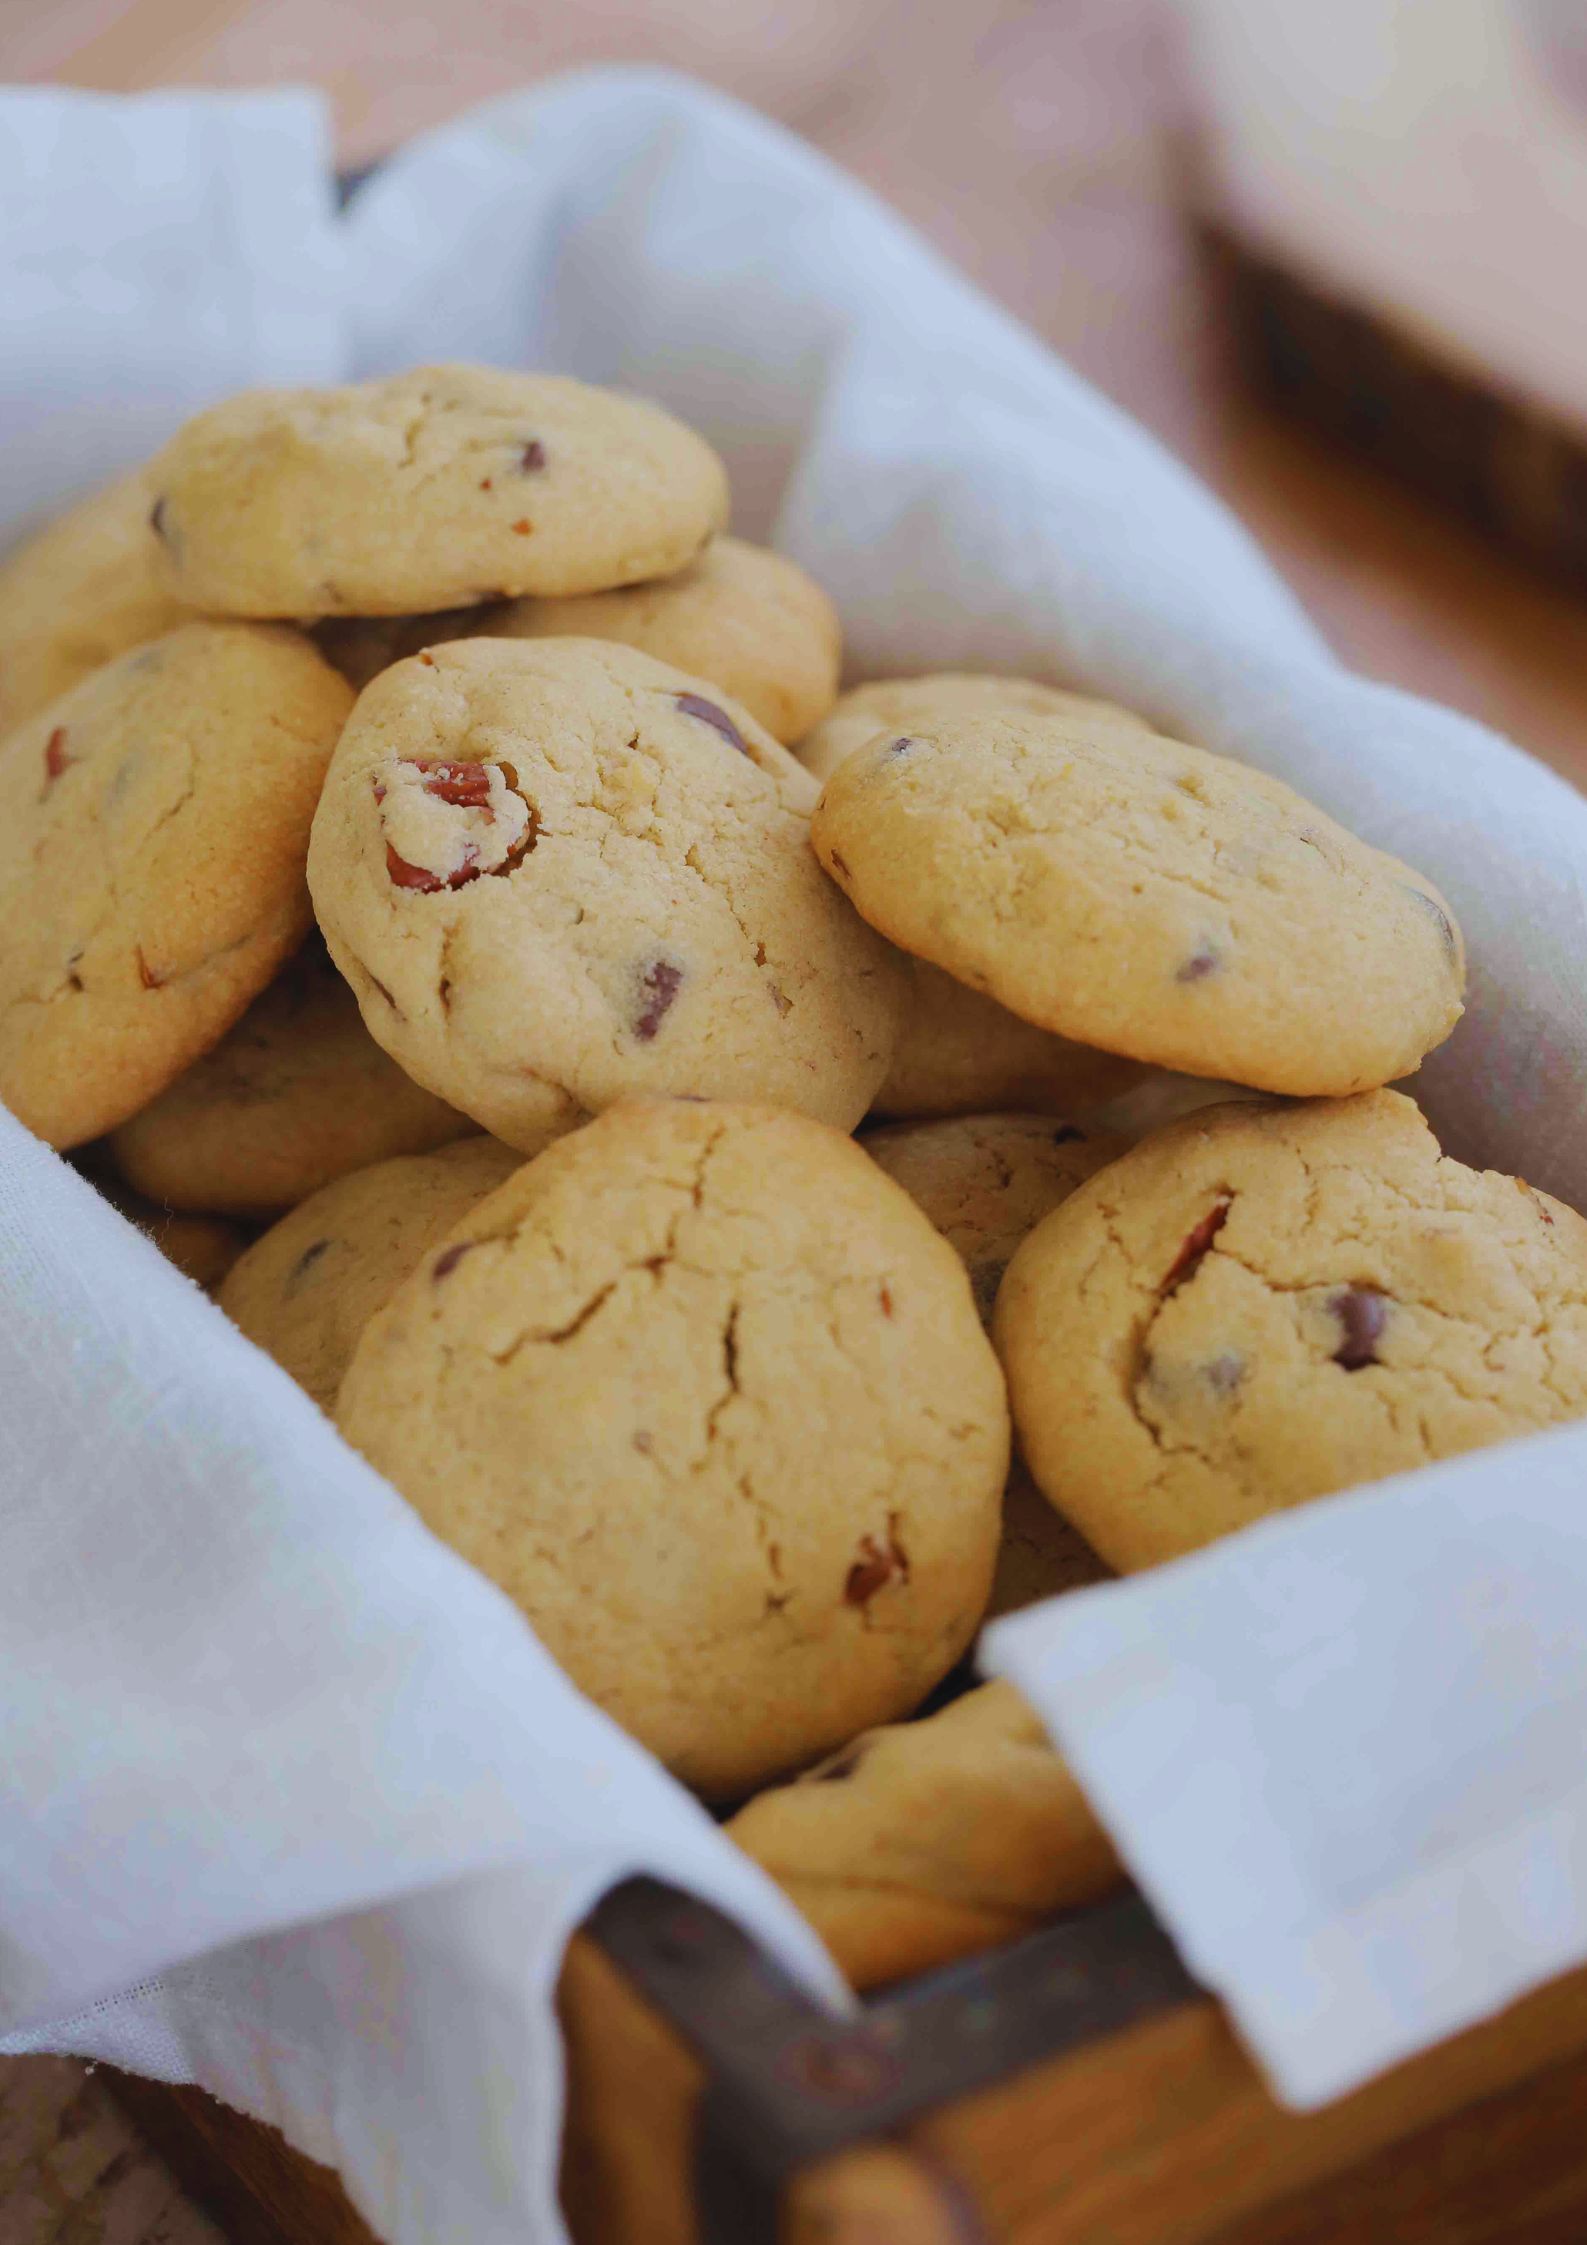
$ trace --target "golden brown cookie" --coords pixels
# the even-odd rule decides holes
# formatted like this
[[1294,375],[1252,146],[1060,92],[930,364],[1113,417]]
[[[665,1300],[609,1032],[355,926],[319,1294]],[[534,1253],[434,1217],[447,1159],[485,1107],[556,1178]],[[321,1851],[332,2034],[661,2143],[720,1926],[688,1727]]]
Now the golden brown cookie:
[[994,713],[1043,716],[1082,712],[1094,719],[1114,720],[1139,728],[1146,722],[1116,705],[1023,677],[1002,674],[932,673],[867,682],[841,696],[826,718],[798,744],[799,759],[823,783],[851,753],[884,731],[897,732]]
[[72,688],[107,661],[191,619],[166,587],[161,551],[149,521],[153,495],[145,471],[140,469],[86,498],[13,549],[0,566],[0,737]]
[[1009,1440],[1001,1380],[956,1255],[854,1142],[791,1112],[702,1102],[650,1102],[620,1106],[555,1144],[472,1211],[367,1326],[340,1392],[338,1424],[438,1532],[514,1596],[573,1679],[700,1792],[729,1799],[916,1705],[966,1648],[987,1601]]
[[355,997],[313,937],[225,1037],[111,1138],[111,1152],[122,1174],[140,1191],[171,1206],[266,1217],[292,1207],[334,1179],[397,1155],[423,1153],[475,1132],[475,1124],[409,1079],[364,1029]]
[[827,783],[811,827],[820,860],[875,928],[1041,1027],[1164,1067],[1294,1094],[1355,1092],[1410,1073],[1459,1020],[1464,974],[1462,942],[1442,898],[1407,866],[1365,845],[1275,779],[1143,729],[1079,714],[1049,717],[994,715],[881,738],[850,756]]
[[196,622],[117,658],[0,743],[0,1097],[26,1125],[58,1147],[73,1146],[112,1129],[155,1098],[221,1037],[302,940],[311,920],[304,875],[309,829],[327,762],[352,698],[346,685],[300,634],[282,628]]
[[1168,1559],[1288,1506],[1587,1414],[1587,1221],[1515,1179],[1446,1159],[1413,1102],[1386,1090],[1345,1101],[1206,1109],[1151,1137],[1080,1188],[1031,1233],[1008,1267],[993,1326],[1007,1373],[1023,1451],[1042,1490],[1111,1565],[1126,1571]]
[[521,1168],[523,1156],[487,1137],[474,1135],[431,1152],[387,1160],[337,1179],[292,1210],[242,1255],[219,1289],[219,1304],[242,1330],[329,1412],[362,1330],[419,1262],[477,1202]]
[[896,1034],[901,968],[820,872],[808,845],[812,783],[790,755],[717,691],[630,648],[590,640],[478,641],[443,645],[384,672],[362,695],[332,765],[315,825],[308,872],[322,929],[375,1037],[415,1079],[507,1141],[536,1151],[549,1134],[636,1092],[752,1097],[797,1108],[846,1130],[862,1118],[883,1076]]
[[342,388],[246,391],[189,421],[151,466],[154,527],[164,546],[170,591],[193,606],[232,615],[292,618],[405,615],[523,594],[573,595],[666,575],[687,565],[727,517],[727,484],[722,464],[704,441],[654,404],[564,378],[470,365],[437,365]]
[[1086,1111],[1130,1089],[1142,1072],[1134,1061],[1076,1043],[1038,1027],[923,960],[912,959],[906,998],[891,1066],[873,1105],[878,1115],[910,1120],[1018,1108],[1064,1114]]
[[1043,1115],[993,1113],[885,1127],[867,1132],[862,1142],[871,1158],[908,1192],[964,1261],[983,1322],[988,1323],[1007,1261],[1030,1230],[1082,1183],[1128,1149],[1125,1139]]
[[780,1884],[837,1954],[860,1990],[902,1978],[1017,1939],[1060,1911],[1091,1902],[1121,1882],[1124,1873],[1106,1834],[1032,1711],[1009,1683],[983,1684],[927,1719],[869,1732],[794,1783],[759,1795],[728,1823],[727,1834]]

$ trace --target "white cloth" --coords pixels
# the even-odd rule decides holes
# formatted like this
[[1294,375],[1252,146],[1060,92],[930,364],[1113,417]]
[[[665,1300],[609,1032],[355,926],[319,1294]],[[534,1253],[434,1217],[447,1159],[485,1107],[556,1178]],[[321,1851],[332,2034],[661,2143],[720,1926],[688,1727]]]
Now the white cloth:
[[[856,675],[955,664],[1015,667],[1095,686],[1288,777],[1359,831],[1412,857],[1451,892],[1475,952],[1471,1016],[1421,1086],[1449,1146],[1587,1202],[1586,803],[1479,727],[1343,673],[1234,522],[1192,479],[819,157],[720,97],[654,71],[603,71],[509,97],[403,152],[336,222],[327,215],[319,112],[302,98],[0,96],[0,517],[11,518],[137,453],[198,400],[253,374],[364,373],[442,354],[548,365],[657,394],[695,420],[729,457],[744,526],[807,560],[840,601]],[[688,1800],[562,1682],[504,1600],[444,1552],[283,1379],[48,1153],[0,1125],[0,2022],[11,2047],[75,2048],[211,2086],[343,2168],[359,2206],[396,2245],[549,2239],[559,2072],[548,1995],[566,1928],[605,1883],[642,1864],[721,1900],[818,1986],[823,1965],[801,1924]],[[1058,1729],[1146,1887],[1286,2095],[1328,2094],[1587,1954],[1579,1751],[1587,1699],[1586,1429],[1316,1507],[1155,1577],[1074,1596],[1000,1627],[993,1646]]]

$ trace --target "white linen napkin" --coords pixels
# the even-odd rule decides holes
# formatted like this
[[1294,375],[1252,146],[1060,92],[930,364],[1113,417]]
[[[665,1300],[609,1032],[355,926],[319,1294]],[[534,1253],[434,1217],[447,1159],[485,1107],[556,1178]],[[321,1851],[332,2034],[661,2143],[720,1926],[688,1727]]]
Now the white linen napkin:
[[[11,520],[144,450],[193,404],[251,377],[319,377],[451,354],[550,366],[656,394],[703,427],[730,460],[742,526],[798,554],[840,601],[856,675],[951,665],[1019,668],[1096,687],[1289,778],[1354,828],[1412,858],[1452,894],[1476,957],[1470,1018],[1417,1084],[1450,1147],[1587,1202],[1587,802],[1479,727],[1342,672],[1235,523],[1184,472],[819,157],[724,99],[656,71],[596,71],[506,98],[401,153],[332,221],[318,108],[302,97],[0,95],[0,244],[0,519]],[[356,2202],[394,2245],[551,2238],[559,2066],[548,1996],[567,1929],[612,1878],[645,1866],[729,1905],[814,1986],[823,1966],[803,1925],[692,1804],[560,1679],[507,1603],[440,1547],[283,1378],[54,1158],[0,1121],[0,2047],[77,2049],[212,2087],[343,2169]],[[1326,2096],[1587,1955],[1587,1809],[1577,1775],[1587,1688],[1586,1430],[1551,1436],[1310,1509],[1152,1577],[1072,1596],[1000,1627],[992,1651],[1049,1715],[1146,1888],[1286,2096]]]

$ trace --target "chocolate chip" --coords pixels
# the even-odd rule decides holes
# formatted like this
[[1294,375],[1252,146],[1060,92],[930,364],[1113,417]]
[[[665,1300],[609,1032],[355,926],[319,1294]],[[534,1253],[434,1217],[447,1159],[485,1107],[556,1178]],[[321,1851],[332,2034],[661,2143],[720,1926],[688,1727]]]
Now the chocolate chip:
[[650,962],[641,973],[639,983],[645,1001],[633,1024],[633,1034],[641,1043],[653,1041],[665,1017],[675,1000],[684,980],[682,968],[670,960],[659,958]]
[[1208,1386],[1221,1397],[1230,1394],[1243,1382],[1247,1367],[1244,1357],[1237,1352],[1226,1351],[1208,1361],[1204,1368],[1204,1377]]
[[846,1577],[844,1594],[845,1602],[863,1607],[895,1577],[907,1582],[909,1578],[908,1560],[890,1529],[885,1546],[869,1534],[861,1537],[856,1548],[856,1558]]
[[1401,883],[1401,887],[1437,924],[1444,949],[1451,963],[1459,959],[1459,945],[1452,922],[1438,901],[1413,884]]
[[322,1238],[313,1242],[300,1255],[292,1266],[285,1280],[283,1291],[293,1292],[307,1275],[331,1248],[333,1242],[328,1238]]
[[1336,1291],[1330,1298],[1328,1307],[1341,1326],[1343,1338],[1332,1360],[1348,1371],[1357,1371],[1377,1363],[1376,1346],[1388,1322],[1387,1299],[1379,1290],[1365,1286],[1353,1286]]
[[1070,1124],[1061,1124],[1052,1132],[1051,1141],[1054,1145],[1062,1145],[1067,1143],[1084,1141],[1086,1134],[1083,1130]]
[[917,738],[912,736],[898,736],[889,743],[886,752],[889,757],[896,758],[905,756],[920,744]]
[[163,495],[156,499],[151,508],[149,516],[149,525],[154,534],[164,541],[168,535],[166,526],[167,502]]
[[1176,972],[1175,981],[1181,984],[1189,984],[1202,980],[1218,971],[1221,966],[1221,957],[1214,947],[1207,943],[1186,959]]
[[431,766],[416,765],[425,775],[421,783],[424,792],[452,806],[491,810],[489,766],[478,762],[442,762]]
[[44,749],[45,793],[59,779],[74,760],[66,755],[67,733],[65,727],[56,727],[50,734]]
[[1194,1276],[1226,1221],[1233,1195],[1226,1195],[1218,1200],[1186,1236],[1158,1291],[1166,1300]]
[[547,462],[546,450],[540,439],[533,439],[524,444],[520,457],[520,468],[522,472],[537,472],[545,469]]
[[457,1266],[466,1254],[479,1243],[475,1241],[464,1241],[448,1246],[437,1258],[431,1269],[431,1282],[438,1282],[446,1278]]
[[682,712],[709,726],[740,753],[748,756],[749,750],[737,727],[724,711],[706,698],[685,691],[674,697],[677,708]]

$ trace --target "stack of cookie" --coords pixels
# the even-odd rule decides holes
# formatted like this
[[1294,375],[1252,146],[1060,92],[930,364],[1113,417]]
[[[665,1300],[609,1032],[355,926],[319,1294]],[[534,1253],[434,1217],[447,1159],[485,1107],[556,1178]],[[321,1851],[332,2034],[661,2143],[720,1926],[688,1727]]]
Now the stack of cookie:
[[1028,680],[939,676],[867,684],[838,700],[839,626],[821,590],[787,560],[726,536],[727,478],[707,445],[656,407],[555,378],[447,366],[343,390],[244,396],[198,417],[146,468],[51,526],[0,572],[0,1096],[35,1131],[88,1162],[441,1533],[515,1599],[574,1678],[708,1800],[751,1803],[733,1825],[869,1979],[999,1936],[1117,1875],[1110,1849],[1013,1693],[990,1686],[897,1732],[956,1670],[986,1613],[1187,1550],[1279,1507],[1587,1411],[1587,1223],[1522,1183],[1445,1161],[1412,1102],[1391,1090],[1457,1023],[1465,973],[1460,931],[1436,889],[1267,777],[1167,737],[1129,710]]

